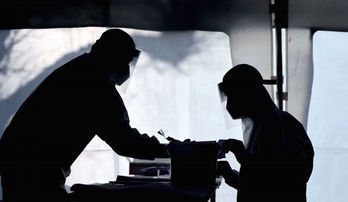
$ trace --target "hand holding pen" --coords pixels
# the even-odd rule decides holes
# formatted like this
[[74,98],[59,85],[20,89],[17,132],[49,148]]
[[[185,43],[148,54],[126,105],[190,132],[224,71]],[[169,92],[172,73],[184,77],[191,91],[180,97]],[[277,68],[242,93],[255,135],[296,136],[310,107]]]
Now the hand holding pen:
[[[160,129],[157,133],[164,137],[166,139],[170,142],[175,141],[182,142],[178,140],[169,136],[166,136],[162,129]],[[190,139],[186,139],[186,140],[183,141],[185,142],[190,142]]]

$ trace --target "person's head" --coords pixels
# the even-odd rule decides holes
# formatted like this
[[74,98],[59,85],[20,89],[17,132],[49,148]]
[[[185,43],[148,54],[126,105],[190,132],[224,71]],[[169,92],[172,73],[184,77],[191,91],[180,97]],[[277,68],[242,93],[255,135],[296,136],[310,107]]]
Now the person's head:
[[139,56],[140,51],[136,50],[135,44],[131,36],[124,31],[119,29],[110,29],[105,31],[92,47],[91,49],[91,53],[96,59],[99,64],[97,68],[102,68],[107,74],[112,75],[116,79],[115,83],[119,85],[129,78],[129,64],[134,58]]
[[219,85],[220,90],[227,96],[227,104],[226,108],[234,120],[235,119],[242,118],[243,116],[250,117],[256,115],[262,111],[267,103],[272,102],[270,97],[263,85],[263,79],[261,75],[257,69],[250,65],[246,64],[237,65],[231,69],[224,75],[223,80]]

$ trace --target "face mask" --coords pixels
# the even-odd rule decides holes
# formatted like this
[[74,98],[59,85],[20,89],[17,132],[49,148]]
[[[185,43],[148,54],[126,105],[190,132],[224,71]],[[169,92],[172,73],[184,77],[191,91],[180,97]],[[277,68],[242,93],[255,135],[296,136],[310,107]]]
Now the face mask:
[[110,81],[115,85],[121,86],[129,77],[130,76],[129,71],[129,67],[127,68],[122,68],[124,69],[123,71],[119,71],[118,73],[118,71],[112,72],[109,76]]

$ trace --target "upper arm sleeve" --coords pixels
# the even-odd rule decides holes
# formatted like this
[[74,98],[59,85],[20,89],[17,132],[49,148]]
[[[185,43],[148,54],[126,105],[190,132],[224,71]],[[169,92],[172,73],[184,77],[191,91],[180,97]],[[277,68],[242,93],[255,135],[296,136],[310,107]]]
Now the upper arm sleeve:
[[98,113],[99,117],[98,121],[98,126],[97,135],[107,143],[114,151],[120,155],[127,156],[135,158],[148,159],[153,159],[156,157],[166,157],[166,147],[160,143],[155,137],[149,137],[148,135],[139,133],[137,129],[133,128],[129,125],[129,121],[128,114],[121,98],[116,91],[114,95],[115,96],[111,96],[101,104],[100,109]]

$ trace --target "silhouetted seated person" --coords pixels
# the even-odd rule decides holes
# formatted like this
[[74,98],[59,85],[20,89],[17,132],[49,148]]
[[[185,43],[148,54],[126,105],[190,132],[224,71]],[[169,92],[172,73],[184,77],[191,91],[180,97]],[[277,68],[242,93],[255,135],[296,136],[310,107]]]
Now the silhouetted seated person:
[[130,127],[127,112],[123,102],[114,84],[120,85],[129,78],[129,64],[139,53],[132,38],[122,30],[112,29],[103,33],[99,40],[92,46],[90,53],[86,53],[72,60],[56,70],[46,78],[26,100],[21,106],[6,129],[0,142],[0,164],[2,179],[4,201],[15,201],[19,200],[30,201],[68,201],[68,196],[64,188],[65,179],[69,172],[71,165],[96,134],[108,144],[117,154],[136,158],[151,159],[158,157],[167,157],[166,146],[160,144],[156,138],[141,134],[135,129]]
[[311,142],[306,133],[301,123],[288,113],[280,110],[276,107],[263,85],[263,79],[260,73],[253,67],[249,65],[243,64],[234,67],[226,73],[219,87],[227,97],[227,104],[226,108],[233,119],[241,119],[244,127],[243,136],[243,142],[235,139],[224,140],[220,141],[223,150],[234,153],[237,160],[241,165],[239,172],[231,168],[227,161],[220,161],[218,164],[218,171],[224,178],[227,184],[237,189],[237,202],[264,201],[270,202],[279,201],[283,201],[302,202],[306,201],[306,184],[310,177],[312,171],[314,151]]

